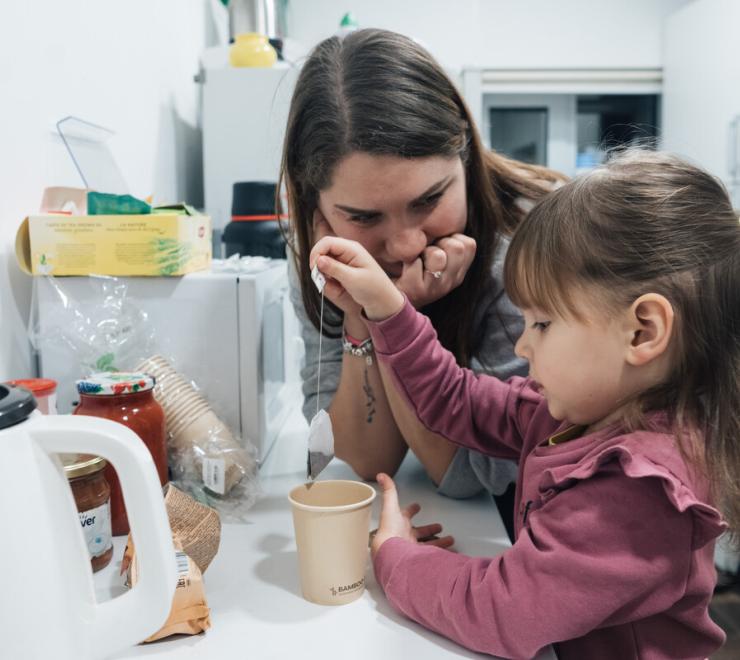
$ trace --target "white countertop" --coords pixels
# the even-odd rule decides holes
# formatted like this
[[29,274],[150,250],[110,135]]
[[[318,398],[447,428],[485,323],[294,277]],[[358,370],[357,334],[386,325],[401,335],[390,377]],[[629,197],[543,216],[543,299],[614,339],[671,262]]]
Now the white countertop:
[[[174,637],[135,647],[113,657],[118,659],[148,657],[177,660],[193,659],[206,660],[293,658],[347,658],[371,660],[401,658],[472,658],[489,657],[473,653],[409,620],[392,609],[375,580],[368,557],[367,590],[358,600],[340,607],[319,606],[303,600],[300,591],[297,556],[290,508],[287,498],[288,491],[305,480],[306,423],[298,412],[288,421],[261,470],[264,497],[250,510],[247,524],[224,524],[219,552],[205,575],[206,595],[211,612],[212,628],[200,635]],[[488,495],[457,501],[438,495],[416,459],[410,453],[396,477],[402,505],[417,501],[423,508],[416,518],[418,522],[442,522],[445,532],[456,536],[456,550],[473,555],[497,555],[511,545],[496,509]],[[116,537],[113,562],[94,576],[98,598],[104,599],[123,591],[122,580],[118,575],[125,537]],[[322,478],[357,478],[346,464],[336,460],[322,473]],[[373,526],[377,520],[380,503],[377,497],[373,509]],[[555,658],[551,652],[541,658]]]

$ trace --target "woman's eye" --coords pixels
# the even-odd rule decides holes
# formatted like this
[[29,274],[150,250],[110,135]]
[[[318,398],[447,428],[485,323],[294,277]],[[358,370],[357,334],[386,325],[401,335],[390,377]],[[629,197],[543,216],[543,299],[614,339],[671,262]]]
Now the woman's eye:
[[350,221],[358,224],[371,224],[377,222],[381,216],[378,214],[356,214],[354,215],[350,215],[349,218]]
[[549,321],[544,321],[542,322],[536,322],[532,323],[531,328],[539,331],[543,332],[549,327],[550,323]]
[[431,195],[419,201],[414,204],[414,208],[421,209],[426,209],[433,208],[439,201],[443,195],[443,191],[439,192]]

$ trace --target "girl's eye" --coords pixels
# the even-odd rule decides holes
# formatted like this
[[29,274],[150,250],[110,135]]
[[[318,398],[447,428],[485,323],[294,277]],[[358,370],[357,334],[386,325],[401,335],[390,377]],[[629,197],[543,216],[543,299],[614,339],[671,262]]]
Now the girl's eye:
[[543,332],[549,327],[550,323],[550,321],[545,321],[541,322],[536,322],[532,323],[531,328],[537,330],[541,332]]

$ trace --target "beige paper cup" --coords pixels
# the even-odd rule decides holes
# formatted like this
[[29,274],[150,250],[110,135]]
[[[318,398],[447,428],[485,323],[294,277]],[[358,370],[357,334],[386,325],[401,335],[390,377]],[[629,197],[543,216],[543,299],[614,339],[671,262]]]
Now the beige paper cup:
[[365,574],[367,562],[371,506],[376,494],[372,487],[364,483],[346,480],[318,481],[308,487],[304,484],[293,489],[289,495],[292,508],[298,553],[301,585],[303,595],[306,600],[323,605],[341,605],[354,601],[362,595],[365,587]]

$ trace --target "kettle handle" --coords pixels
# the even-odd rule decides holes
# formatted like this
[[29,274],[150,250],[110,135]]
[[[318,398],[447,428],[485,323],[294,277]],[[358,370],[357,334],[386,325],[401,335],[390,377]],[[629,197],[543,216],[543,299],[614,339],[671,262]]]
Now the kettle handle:
[[160,484],[151,454],[139,437],[129,428],[111,420],[86,416],[57,415],[49,417],[39,415],[28,432],[46,452],[63,453],[86,453],[102,456],[114,466],[119,478],[134,540],[141,578],[131,590],[111,600],[96,604],[91,625],[91,648],[104,657],[122,649],[139,643],[163,625],[170,611],[177,580],[175,553]]

